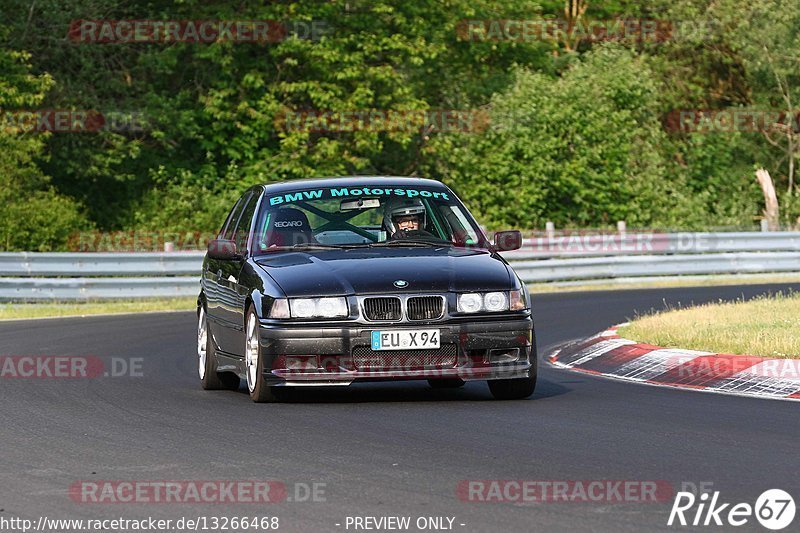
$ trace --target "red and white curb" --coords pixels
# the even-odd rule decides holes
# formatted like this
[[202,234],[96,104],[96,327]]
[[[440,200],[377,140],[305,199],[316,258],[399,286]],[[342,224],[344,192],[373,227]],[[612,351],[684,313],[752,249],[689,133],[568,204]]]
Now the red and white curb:
[[654,385],[685,388],[730,394],[800,401],[800,360],[723,354],[699,351],[666,348],[640,343],[619,337],[617,330],[623,324],[611,328],[593,337],[567,345],[554,352],[548,359],[551,364],[561,368],[625,380]]

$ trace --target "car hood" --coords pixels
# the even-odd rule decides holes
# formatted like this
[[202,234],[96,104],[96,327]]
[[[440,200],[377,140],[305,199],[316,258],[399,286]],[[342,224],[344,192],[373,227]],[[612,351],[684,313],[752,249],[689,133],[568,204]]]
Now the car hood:
[[[259,257],[255,260],[289,297],[414,292],[449,292],[507,290],[512,288],[511,272],[499,256],[483,250],[472,250],[445,247],[441,248],[378,248],[292,252]],[[401,279],[408,283],[407,287],[397,288],[393,283]]]

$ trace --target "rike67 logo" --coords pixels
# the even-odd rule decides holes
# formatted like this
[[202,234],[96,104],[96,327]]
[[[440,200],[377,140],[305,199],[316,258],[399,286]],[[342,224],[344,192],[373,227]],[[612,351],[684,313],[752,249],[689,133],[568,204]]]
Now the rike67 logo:
[[690,492],[677,492],[667,524],[671,525],[692,526],[729,526],[738,527],[749,523],[753,517],[765,528],[776,531],[785,529],[791,524],[795,516],[796,510],[795,503],[791,495],[781,489],[770,489],[761,494],[757,499],[754,506],[748,503],[741,503],[733,504],[720,501],[720,492],[716,491],[710,496],[706,491],[698,496]]

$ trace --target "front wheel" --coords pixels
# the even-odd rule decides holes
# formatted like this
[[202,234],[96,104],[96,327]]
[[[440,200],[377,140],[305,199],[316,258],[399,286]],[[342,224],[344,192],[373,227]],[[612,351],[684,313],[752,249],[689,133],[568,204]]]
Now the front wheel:
[[232,390],[238,390],[240,383],[240,379],[236,374],[229,372],[217,372],[217,362],[214,344],[208,326],[208,322],[205,307],[200,307],[198,314],[197,349],[198,359],[198,372],[201,382],[202,388],[206,390],[217,390],[221,389]]
[[263,362],[260,346],[259,323],[255,312],[251,307],[248,311],[246,325],[246,344],[245,351],[246,379],[249,393],[252,400],[257,403],[270,402],[274,402],[279,400],[278,395],[272,386],[268,385],[264,376]]
[[534,393],[537,377],[537,368],[536,361],[534,358],[531,365],[528,376],[524,378],[493,380],[488,380],[488,386],[493,397],[497,400],[515,400],[527,398]]

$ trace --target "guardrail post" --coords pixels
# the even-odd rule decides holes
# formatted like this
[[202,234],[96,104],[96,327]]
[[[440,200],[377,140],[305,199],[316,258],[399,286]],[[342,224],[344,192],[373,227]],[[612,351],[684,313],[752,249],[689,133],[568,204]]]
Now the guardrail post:
[[546,233],[548,240],[553,240],[554,238],[554,231],[555,231],[553,222],[548,221],[547,223],[546,221]]
[[626,222],[624,221],[618,221],[617,224],[617,229],[621,239],[624,239],[626,235]]

